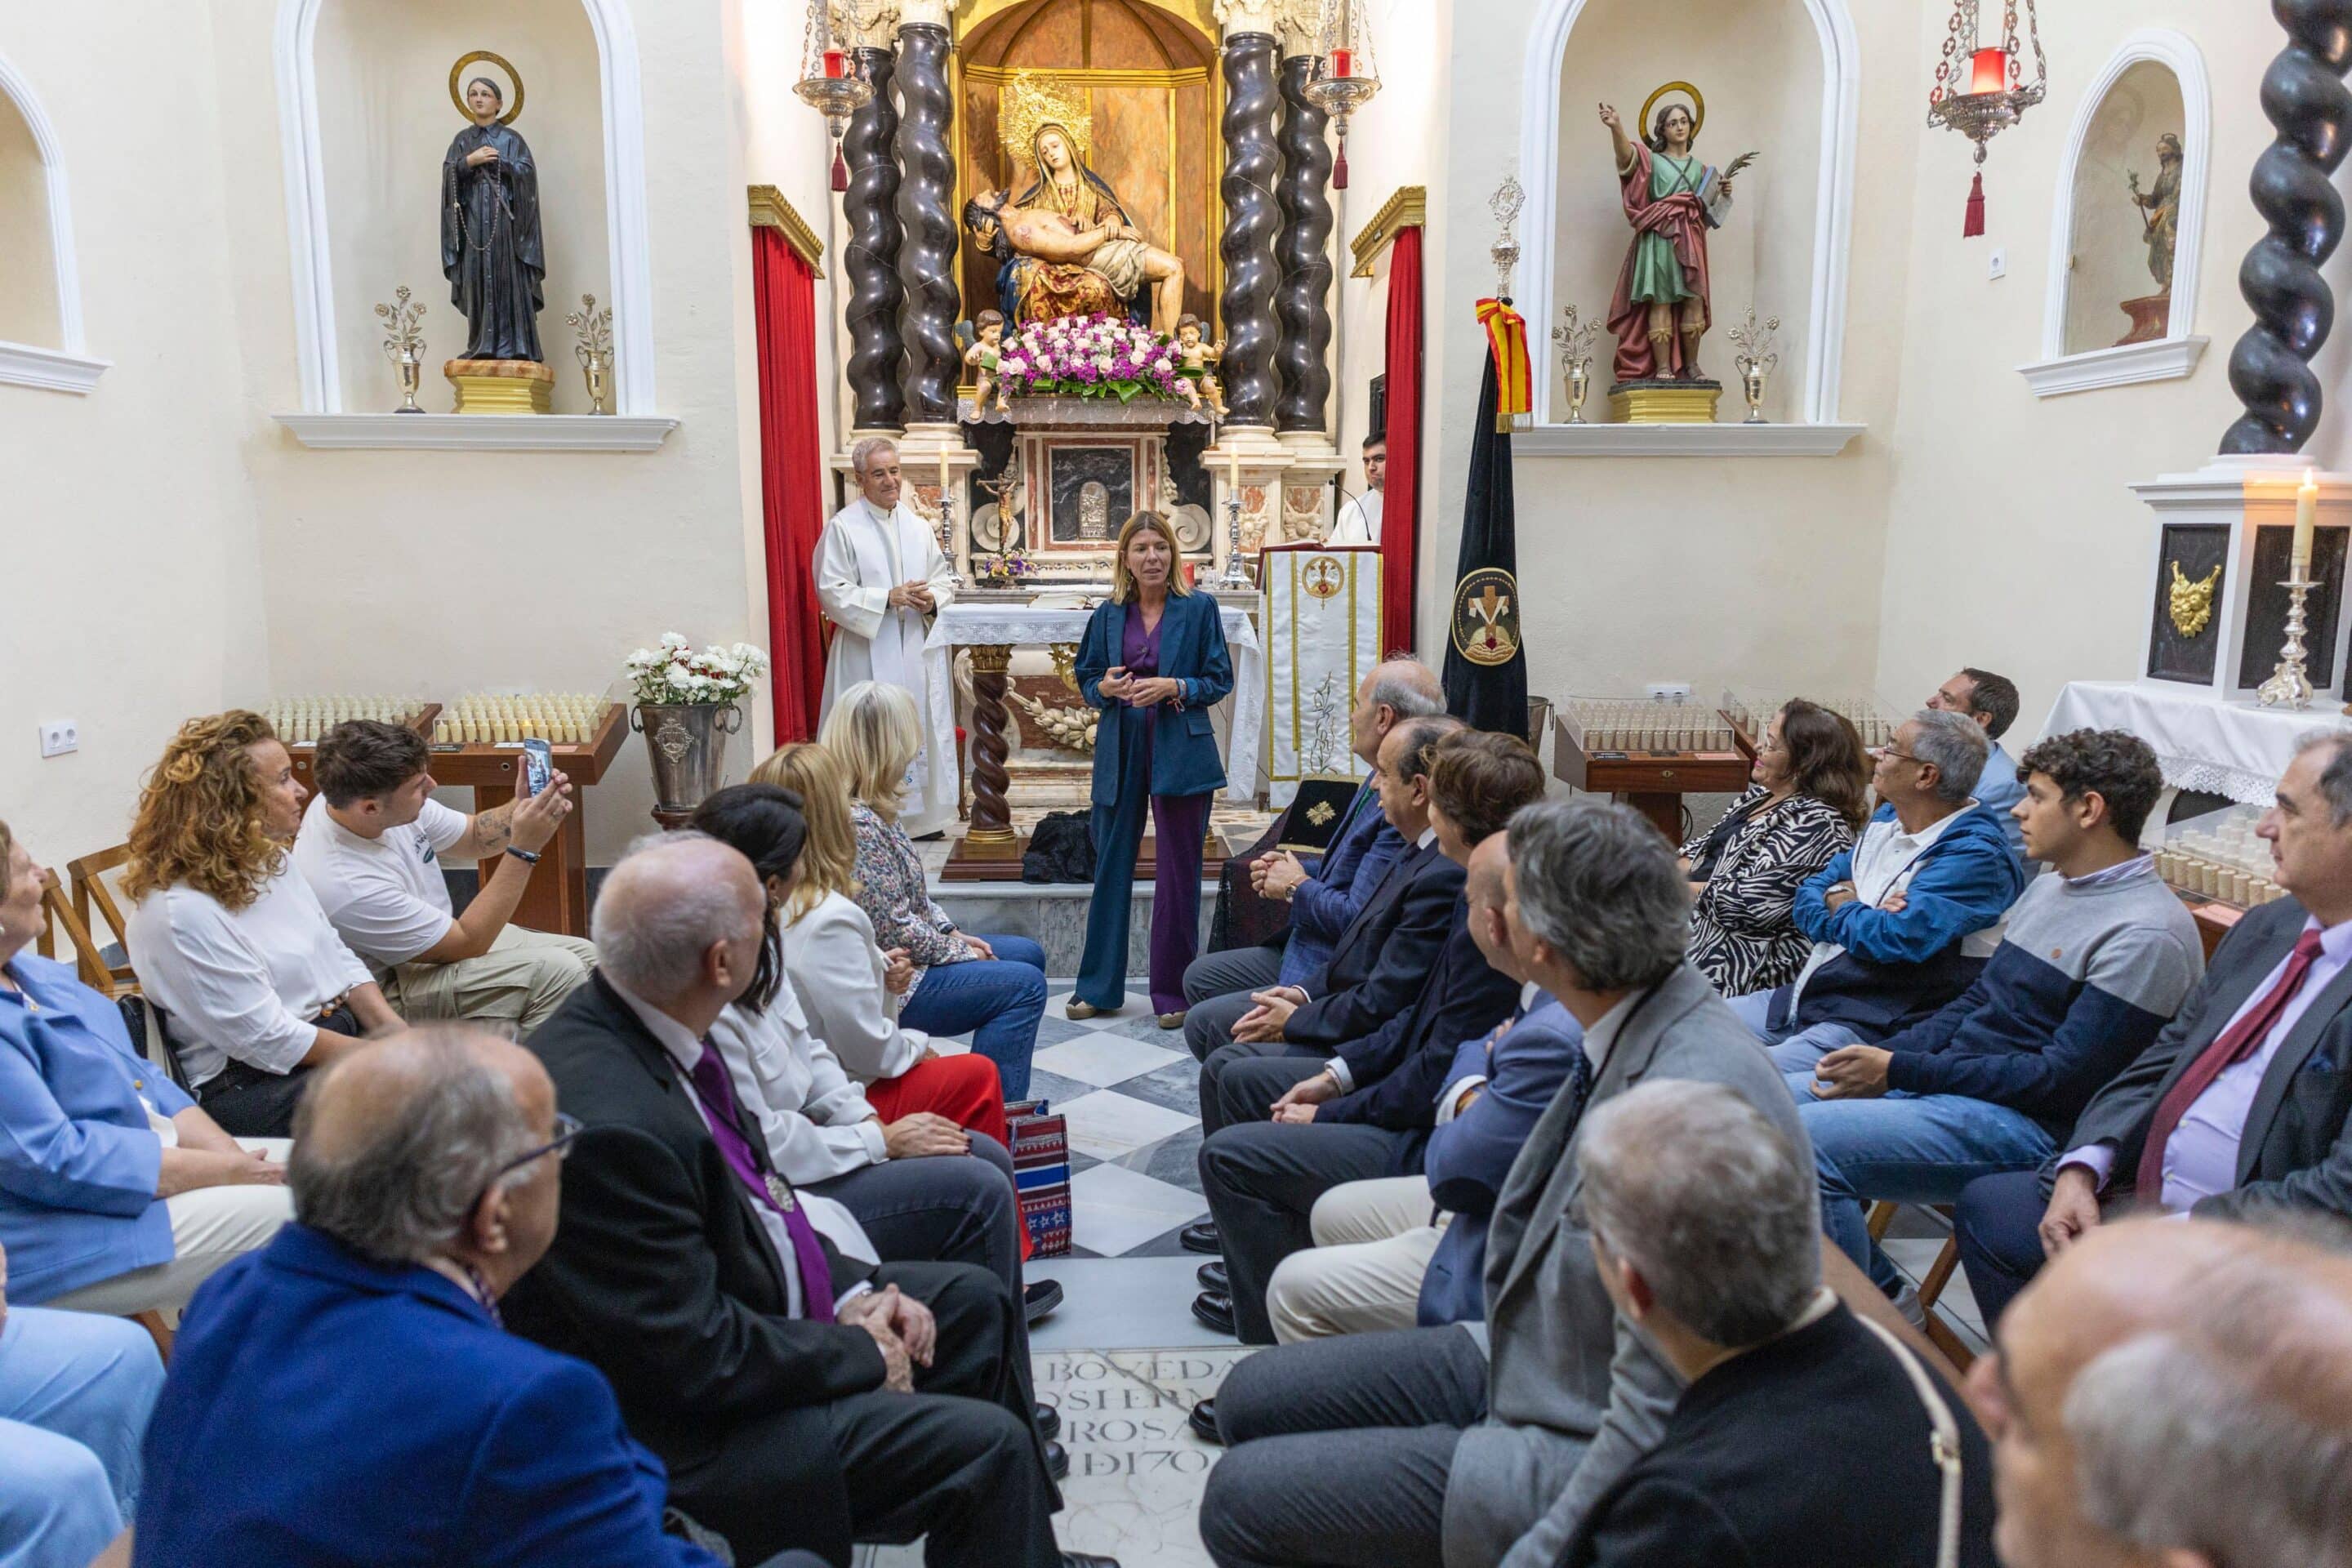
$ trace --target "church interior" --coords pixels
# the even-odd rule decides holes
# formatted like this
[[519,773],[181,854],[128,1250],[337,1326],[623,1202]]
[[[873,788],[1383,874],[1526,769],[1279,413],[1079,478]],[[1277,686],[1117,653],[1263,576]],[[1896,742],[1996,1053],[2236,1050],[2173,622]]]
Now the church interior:
[[[683,1562],[1556,1564],[1776,1559],[1767,1523],[1686,1496],[1638,1527],[1603,1450],[1633,1444],[1640,1478],[1727,1378],[1598,1199],[1552,1216],[1582,1268],[1517,1320],[1495,1260],[1556,1166],[1728,1260],[1734,1227],[1664,1225],[1671,1182],[1619,1145],[1641,1118],[1798,1152],[1835,1316],[1902,1408],[1847,1390],[1856,1431],[1918,1429],[1853,1562],[2352,1565],[2352,337],[2334,330],[2342,255],[2352,0],[192,0],[169,6],[0,5],[0,1081],[53,1113],[45,1137],[80,1138],[42,1018],[57,1003],[8,965],[51,959],[226,1156],[292,1162],[287,1236],[329,1211],[299,1142],[342,1137],[318,1089],[359,1068],[335,1019],[368,1038],[457,1017],[522,1040],[554,1076],[548,1148],[576,1137],[537,1277],[446,1275],[509,1332],[584,1359],[612,1383]],[[1013,1219],[1010,1331],[1059,1487],[1046,1544],[793,1471],[794,1523],[740,1531],[639,1364],[607,1365],[583,1309],[599,1117],[539,1030],[584,1028],[548,967],[646,1018],[612,933],[708,836],[765,889],[760,979],[865,1112],[873,1173],[950,1135]],[[143,1325],[169,1374],[101,1554],[17,1530],[0,1485],[0,1563],[459,1561],[441,1546],[294,1544],[194,1491],[205,1306],[258,1336],[255,1256],[144,1308],[45,1272],[61,1212],[87,1207],[12,1126],[0,1191],[14,1322],[47,1305]],[[267,1064],[203,1014],[161,910],[208,885],[197,854],[156,847],[200,736],[230,735],[260,777],[236,929],[270,879],[309,879],[353,982],[293,1007],[290,961],[239,935],[243,983],[325,1045]],[[2055,1310],[2079,1333],[2128,1336],[2060,1259],[2181,1279],[2193,1323],[2148,1303],[2130,1331],[2196,1363],[2109,1469],[2336,1500],[2305,1534],[2287,1504],[2151,1505],[2094,1497],[2088,1395],[2065,1403],[2074,1481],[2015,1456]],[[1640,1030],[1617,1003],[1692,980],[1709,1016],[1738,1017],[1777,1102],[1760,1115],[1736,1093],[1598,1115]],[[1286,1360],[1361,1330],[1475,1338],[1485,1379],[1467,1408],[1318,1420]],[[386,843],[344,799],[373,800],[352,726],[430,761],[393,832],[421,846],[411,881],[436,932],[380,956],[341,914],[330,868]],[[1604,985],[1595,954],[1638,918],[1633,881],[1579,914],[1569,870],[1622,820],[1696,908],[1674,978]],[[1477,1098],[1498,1099],[1502,1043],[1557,1020],[1576,1047],[1518,1124],[1496,1180],[1465,1211],[1437,1179],[1445,1133]],[[1972,819],[2012,880],[1928,944],[1877,952]],[[1814,858],[1734,909],[1759,858],[1791,849],[1799,727],[1852,752]],[[1948,1101],[1992,1106],[2008,1142],[1974,1121],[1839,1169],[1838,1113]],[[2020,937],[2136,876],[2159,893],[2128,961]],[[1379,1247],[1391,1316],[1310,1323],[1296,1258]],[[416,971],[566,938],[501,1013],[438,996]],[[775,1126],[856,1146],[811,1100],[771,1118],[743,1209],[774,1256],[793,1184]],[[879,1058],[846,1047],[849,1012],[798,956],[838,904]],[[2031,1090],[1948,1066],[2022,984]],[[1337,1132],[1338,1106],[1386,1142],[1279,1170],[1225,1131]],[[850,1181],[837,1193],[858,1268],[947,1268],[945,1242],[901,1258]],[[2211,1188],[2173,1187],[2217,1085],[2241,1085]],[[2267,1441],[2201,1471],[2195,1420],[2210,1385]],[[993,1066],[1000,1092],[961,1114],[908,1089],[919,1068]],[[2308,1352],[2300,1388],[2212,1347],[2273,1327]],[[1454,862],[1426,944],[1367,923]],[[672,1100],[737,1127],[649,1020]],[[734,837],[755,805],[786,810],[796,870]],[[1467,1430],[1437,1465],[1380,1447],[1361,1429]],[[1432,1308],[1467,1213],[1490,1273]],[[1543,1447],[1505,1485],[1469,1473],[1532,1426]],[[1820,1013],[1841,963],[1872,972],[1860,1011]],[[550,1539],[509,1562],[654,1561]],[[2195,1217],[2147,1241],[2116,1216],[2136,1201]],[[315,1082],[261,1131],[234,1106]],[[41,902],[14,928],[10,847]]]

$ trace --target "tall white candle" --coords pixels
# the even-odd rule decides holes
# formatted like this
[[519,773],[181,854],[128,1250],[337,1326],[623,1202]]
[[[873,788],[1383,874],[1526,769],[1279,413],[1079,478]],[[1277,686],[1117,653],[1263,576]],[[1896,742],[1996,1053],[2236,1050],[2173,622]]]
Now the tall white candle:
[[2297,493],[2297,503],[2291,557],[2294,576],[2299,580],[2305,578],[2311,558],[2315,527],[2315,510],[2318,495],[2314,471],[2307,469]]

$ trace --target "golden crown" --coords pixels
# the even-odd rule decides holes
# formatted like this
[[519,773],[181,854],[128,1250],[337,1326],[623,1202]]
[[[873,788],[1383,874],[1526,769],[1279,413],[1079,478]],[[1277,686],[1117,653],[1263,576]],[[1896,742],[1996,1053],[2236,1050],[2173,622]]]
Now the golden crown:
[[999,119],[1000,141],[1008,160],[1008,171],[1016,171],[1023,161],[1034,162],[1034,144],[1037,132],[1048,123],[1064,127],[1075,142],[1073,153],[1080,162],[1091,163],[1091,113],[1084,88],[1055,77],[1024,71],[1015,73],[1002,95]]

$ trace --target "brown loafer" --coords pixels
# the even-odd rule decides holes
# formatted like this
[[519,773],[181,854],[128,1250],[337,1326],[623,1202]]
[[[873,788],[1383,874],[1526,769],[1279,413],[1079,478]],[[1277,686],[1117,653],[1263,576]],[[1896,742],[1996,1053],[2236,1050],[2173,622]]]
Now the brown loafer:
[[1074,994],[1066,1004],[1066,1017],[1074,1021],[1081,1021],[1097,1017],[1103,1011],[1094,1005],[1079,1000]]
[[1161,1030],[1174,1030],[1182,1028],[1188,1016],[1185,1011],[1166,1012],[1157,1015],[1157,1024]]

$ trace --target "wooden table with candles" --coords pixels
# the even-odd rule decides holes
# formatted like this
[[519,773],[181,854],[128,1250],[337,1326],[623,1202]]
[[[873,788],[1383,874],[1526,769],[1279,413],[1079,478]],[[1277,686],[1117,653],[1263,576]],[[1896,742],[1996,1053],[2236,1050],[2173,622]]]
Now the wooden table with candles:
[[[1682,797],[1689,793],[1737,793],[1748,784],[1752,761],[1732,742],[1730,727],[1717,712],[1699,705],[1592,703],[1570,699],[1555,716],[1554,773],[1578,789],[1602,792],[1643,813],[1672,843],[1680,844],[1684,837]],[[1620,726],[1599,710],[1627,709]]]

